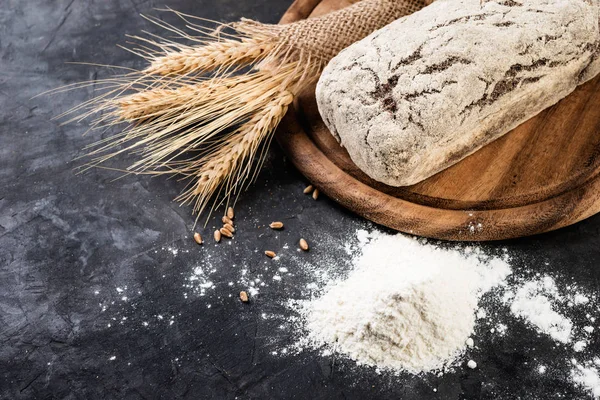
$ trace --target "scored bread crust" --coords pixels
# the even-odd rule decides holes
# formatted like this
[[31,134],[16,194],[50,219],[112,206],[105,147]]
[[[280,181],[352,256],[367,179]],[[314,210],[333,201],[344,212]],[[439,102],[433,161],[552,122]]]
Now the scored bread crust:
[[404,186],[417,183],[454,164],[570,94],[576,87],[600,73],[600,21],[598,0],[489,0],[438,0],[431,5],[409,16],[397,20],[344,50],[330,62],[323,72],[317,86],[316,96],[320,114],[333,135],[347,150],[355,164],[372,178],[392,186]]

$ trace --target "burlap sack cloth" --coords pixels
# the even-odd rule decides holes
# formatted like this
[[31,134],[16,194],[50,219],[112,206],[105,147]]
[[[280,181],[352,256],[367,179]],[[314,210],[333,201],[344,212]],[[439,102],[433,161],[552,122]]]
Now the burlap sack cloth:
[[413,13],[432,3],[435,0],[361,0],[350,6],[317,18],[312,18],[281,26],[278,35],[279,41],[329,61],[343,49],[360,40],[377,30],[399,18]]

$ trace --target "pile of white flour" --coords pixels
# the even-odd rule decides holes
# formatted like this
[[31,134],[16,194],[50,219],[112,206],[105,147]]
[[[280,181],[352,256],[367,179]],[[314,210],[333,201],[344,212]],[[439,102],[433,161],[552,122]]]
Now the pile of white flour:
[[506,259],[486,256],[477,252],[466,253],[455,249],[446,250],[403,235],[391,235],[375,231],[370,239],[364,231],[357,236],[363,240],[362,251],[353,260],[354,268],[347,279],[332,283],[321,297],[301,304],[300,308],[308,333],[307,341],[315,347],[325,346],[346,355],[360,364],[372,365],[380,369],[404,370],[415,373],[443,368],[465,349],[475,325],[475,314],[481,294],[502,283],[511,271]]

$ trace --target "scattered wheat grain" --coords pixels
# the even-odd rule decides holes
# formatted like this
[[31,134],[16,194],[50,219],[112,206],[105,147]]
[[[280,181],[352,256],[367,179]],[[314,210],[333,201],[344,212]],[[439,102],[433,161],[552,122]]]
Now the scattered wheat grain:
[[233,233],[227,229],[223,227],[218,231],[222,234],[221,235],[226,237],[231,238],[233,237]]
[[227,224],[224,224],[223,228],[224,228],[231,232],[231,233],[235,233],[235,229],[234,229],[233,225],[229,224],[225,223]]
[[281,229],[285,226],[284,225],[283,223],[279,221],[274,221],[276,222],[273,222],[268,226],[272,229]]
[[319,196],[319,190],[317,189],[315,189],[312,194],[312,198],[315,200],[317,200]]
[[309,246],[306,240],[302,238],[301,238],[299,242],[299,246],[303,251],[307,251],[309,250]]
[[273,251],[267,250],[266,252],[265,250],[265,255],[269,256],[267,257],[274,258],[276,255],[277,254]]

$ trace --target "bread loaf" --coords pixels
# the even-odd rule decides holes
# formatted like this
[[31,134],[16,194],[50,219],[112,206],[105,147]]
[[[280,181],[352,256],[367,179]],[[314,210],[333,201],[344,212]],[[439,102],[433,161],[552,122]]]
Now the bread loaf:
[[344,50],[329,63],[318,82],[316,93],[319,110],[327,127],[349,153],[353,161],[372,178],[393,186],[402,186],[414,184],[452,165],[568,95],[580,84],[600,73],[599,0],[483,0],[439,0],[420,11],[398,20]]

